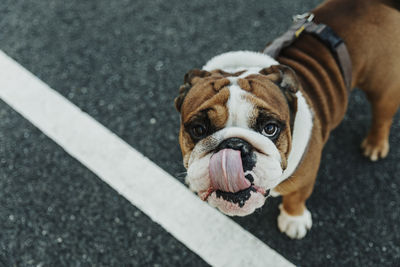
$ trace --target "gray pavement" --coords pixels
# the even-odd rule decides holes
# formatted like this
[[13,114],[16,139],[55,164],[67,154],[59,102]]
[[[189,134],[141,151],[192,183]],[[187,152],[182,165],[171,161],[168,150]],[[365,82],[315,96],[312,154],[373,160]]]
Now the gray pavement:
[[163,266],[203,266],[207,264],[126,200],[99,179],[23,118],[4,103],[0,101],[0,223],[0,266]]
[[[259,50],[290,25],[291,15],[307,11],[321,1],[190,1],[60,1],[43,0],[39,1],[3,0],[0,4],[0,48],[52,87],[181,181],[184,175],[177,139],[179,117],[173,106],[173,101],[185,72],[191,68],[200,67],[211,57],[222,52],[241,49]],[[23,266],[84,265],[88,264],[102,265],[171,266],[204,265],[205,263],[100,180],[2,102],[0,102],[0,227],[5,230],[0,231],[0,264]],[[246,229],[293,262],[302,266],[400,266],[399,192],[400,188],[400,113],[395,118],[391,136],[391,151],[387,159],[377,163],[370,163],[360,155],[359,145],[368,128],[370,117],[369,107],[362,93],[356,90],[351,96],[349,110],[343,122],[332,134],[325,149],[315,190],[309,201],[309,208],[313,213],[314,227],[304,240],[293,241],[280,234],[276,225],[279,199],[275,199],[253,215],[234,219]]]

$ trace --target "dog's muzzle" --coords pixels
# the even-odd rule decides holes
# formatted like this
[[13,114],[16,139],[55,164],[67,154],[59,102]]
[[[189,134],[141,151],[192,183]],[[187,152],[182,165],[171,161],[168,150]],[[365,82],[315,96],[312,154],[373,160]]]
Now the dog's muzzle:
[[210,160],[209,169],[212,190],[216,190],[217,196],[221,196],[226,200],[239,203],[244,203],[250,196],[251,191],[255,192],[256,190],[253,186],[253,182],[254,180],[250,173],[245,175],[245,173],[252,170],[256,163],[256,156],[251,145],[243,139],[237,138],[229,138],[220,143]]

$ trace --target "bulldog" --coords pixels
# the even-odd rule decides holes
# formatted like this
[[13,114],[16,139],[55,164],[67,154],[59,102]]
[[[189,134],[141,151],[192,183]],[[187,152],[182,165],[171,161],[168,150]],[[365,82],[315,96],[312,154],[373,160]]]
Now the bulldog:
[[[275,58],[263,53],[247,51],[228,52],[213,58],[200,70],[195,68],[186,74],[175,103],[176,108],[182,114],[179,141],[187,174],[186,181],[190,189],[197,193],[200,198],[227,215],[242,216],[250,214],[263,205],[269,196],[283,195],[278,224],[279,229],[291,238],[303,238],[312,225],[312,217],[305,204],[312,192],[320,163],[321,153],[330,133],[341,122],[347,108],[349,89],[357,87],[364,91],[372,106],[372,124],[369,132],[361,145],[363,154],[373,161],[386,157],[389,150],[389,133],[393,117],[400,104],[400,19],[399,5],[394,1],[374,0],[332,0],[324,3],[312,11],[312,15],[304,16],[304,22],[290,34],[296,36],[288,45],[277,52]],[[318,28],[319,24],[328,25],[332,32],[325,33],[329,43],[306,31],[302,32],[305,28]],[[341,52],[334,51],[343,43],[346,49]],[[349,57],[346,63],[342,52]],[[310,27],[311,19],[314,24]]]

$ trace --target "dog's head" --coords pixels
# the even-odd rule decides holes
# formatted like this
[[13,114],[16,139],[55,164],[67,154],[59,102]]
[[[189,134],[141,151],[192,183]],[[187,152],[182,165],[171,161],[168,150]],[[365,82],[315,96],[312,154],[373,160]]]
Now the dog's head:
[[266,68],[255,67],[215,69],[205,68],[201,70],[192,70],[185,75],[184,83],[179,90],[179,95],[175,100],[175,106],[181,114],[181,125],[179,139],[187,174],[186,180],[191,190],[195,191],[200,197],[219,209],[226,214],[243,216],[251,213],[263,205],[270,190],[280,183],[284,171],[287,167],[288,159],[291,150],[294,119],[297,109],[297,99],[296,94],[300,85],[293,70],[286,66],[280,65],[273,65]]

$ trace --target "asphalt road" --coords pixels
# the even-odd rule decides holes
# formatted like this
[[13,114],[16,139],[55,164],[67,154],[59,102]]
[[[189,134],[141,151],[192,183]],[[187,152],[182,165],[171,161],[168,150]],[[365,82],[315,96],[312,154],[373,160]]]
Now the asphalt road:
[[[184,174],[177,139],[179,117],[172,104],[186,71],[195,67],[199,68],[212,56],[231,50],[259,50],[291,24],[291,15],[305,12],[321,1],[280,1],[119,1],[3,0],[0,4],[0,48],[37,76],[171,174],[183,181]],[[205,262],[110,188],[4,103],[0,101],[0,230],[0,266],[56,266],[61,265],[84,266],[88,265],[110,266],[204,266]],[[251,216],[233,219],[246,229],[298,266],[400,266],[400,163],[400,113],[396,114],[390,138],[391,151],[387,159],[373,164],[361,156],[359,146],[369,127],[370,110],[363,94],[356,90],[351,97],[348,113],[340,126],[333,132],[325,148],[315,190],[308,203],[313,215],[313,229],[304,240],[292,241],[278,232],[276,222],[279,199],[275,199]]]

